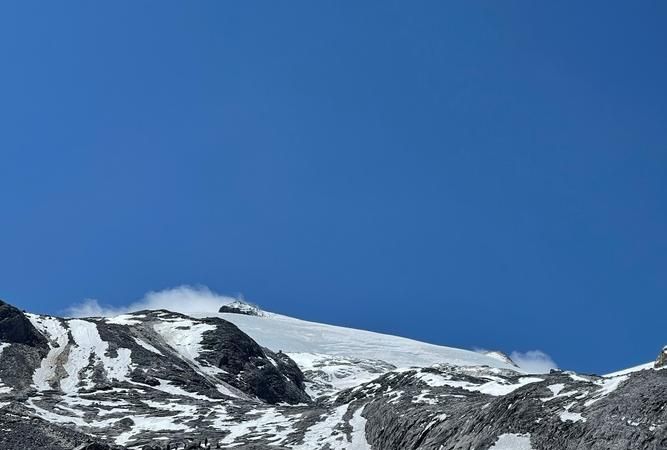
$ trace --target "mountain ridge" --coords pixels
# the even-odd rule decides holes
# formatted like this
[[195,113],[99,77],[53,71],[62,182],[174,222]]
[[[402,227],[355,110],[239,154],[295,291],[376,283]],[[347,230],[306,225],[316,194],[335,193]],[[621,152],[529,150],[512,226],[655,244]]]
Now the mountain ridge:
[[390,450],[395,449],[499,449],[508,442],[530,450],[575,449],[663,449],[667,444],[667,371],[647,367],[602,377],[555,370],[548,374],[526,374],[500,355],[488,355],[369,332],[309,322],[265,312],[257,315],[212,312],[186,315],[163,310],[144,310],[112,317],[62,318],[25,313],[1,303],[0,336],[13,336],[13,342],[0,342],[0,443],[5,449],[36,448],[64,450],[93,445],[103,448],[198,448],[200,441],[214,447],[248,449]]

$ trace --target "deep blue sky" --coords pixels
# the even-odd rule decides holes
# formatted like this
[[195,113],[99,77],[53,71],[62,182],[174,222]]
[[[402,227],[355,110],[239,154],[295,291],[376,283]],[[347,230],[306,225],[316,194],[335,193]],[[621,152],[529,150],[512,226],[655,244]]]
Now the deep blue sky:
[[664,326],[667,307],[667,2],[624,2],[302,2],[13,2],[0,5],[0,297],[31,311],[55,313],[89,296],[117,306],[140,298],[146,291],[199,283],[226,295],[239,292],[267,309],[312,320],[381,331],[454,346],[546,351],[564,368],[602,372],[652,360],[667,339]]

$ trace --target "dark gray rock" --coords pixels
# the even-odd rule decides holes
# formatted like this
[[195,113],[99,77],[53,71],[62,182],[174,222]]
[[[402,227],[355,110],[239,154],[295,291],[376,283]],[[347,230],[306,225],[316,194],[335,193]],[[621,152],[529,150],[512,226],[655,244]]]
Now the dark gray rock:
[[47,344],[45,337],[40,334],[23,313],[19,309],[0,300],[0,342],[23,344],[29,346],[46,348]]
[[4,450],[37,450],[41,449],[50,450],[107,450],[116,449],[119,447],[112,447],[100,440],[67,427],[56,425],[32,416],[28,410],[18,405],[7,408],[0,409],[0,447]]
[[[494,396],[450,386],[429,387],[416,381],[421,371],[400,376],[389,375],[376,380],[366,388],[344,393],[339,398],[339,402],[367,401],[363,414],[367,421],[366,436],[374,449],[489,449],[501,435],[508,433],[530,435],[531,445],[536,450],[598,450],[665,449],[667,442],[665,427],[667,420],[667,373],[663,371],[645,370],[617,380],[622,380],[614,390],[605,391],[604,386],[611,386],[609,380],[590,376],[588,380],[574,379],[564,372],[538,376],[544,381],[527,384],[505,395]],[[555,396],[548,386],[562,386],[563,397]],[[431,393],[424,404],[415,404],[415,398],[422,398],[425,389]],[[404,394],[396,400],[387,394],[398,389]],[[449,379],[454,383],[473,380],[455,376]],[[514,376],[506,379],[515,384],[522,377]],[[440,373],[449,377],[452,373]]]
[[244,315],[255,316],[262,316],[263,314],[261,310],[257,306],[247,303],[243,301],[238,300],[231,303],[221,306],[219,310],[220,313],[240,314]]
[[224,370],[218,377],[232,386],[272,404],[282,402],[293,404],[310,402],[310,397],[304,392],[304,376],[300,369],[287,355],[274,353],[267,349],[263,348],[233,324],[220,318],[207,318],[200,321],[204,323],[215,325],[215,330],[204,333],[202,347],[207,350],[200,355],[200,360],[205,361],[209,364]]
[[656,360],[654,367],[657,368],[661,368],[667,366],[667,346],[665,346],[660,354]]

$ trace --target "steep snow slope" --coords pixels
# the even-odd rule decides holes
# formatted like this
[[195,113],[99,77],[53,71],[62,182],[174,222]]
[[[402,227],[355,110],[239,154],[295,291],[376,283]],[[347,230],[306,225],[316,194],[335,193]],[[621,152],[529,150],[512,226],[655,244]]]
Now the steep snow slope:
[[373,332],[311,322],[271,313],[265,312],[260,316],[224,313],[209,313],[191,314],[196,317],[219,317],[232,322],[261,345],[275,351],[331,355],[331,356],[372,360],[381,360],[398,368],[417,367],[427,367],[432,365],[445,363],[458,366],[477,365],[486,365],[491,367],[518,370],[515,366],[499,358],[471,351],[425,343],[406,338],[382,334]]

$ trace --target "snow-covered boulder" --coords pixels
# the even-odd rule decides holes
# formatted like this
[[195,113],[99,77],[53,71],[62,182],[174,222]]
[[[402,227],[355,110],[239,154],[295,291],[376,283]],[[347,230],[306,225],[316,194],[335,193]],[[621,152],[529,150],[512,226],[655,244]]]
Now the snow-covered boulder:
[[224,313],[239,314],[253,316],[258,316],[260,317],[264,315],[262,311],[256,306],[245,302],[240,300],[233,301],[234,302],[221,306],[218,313]]

